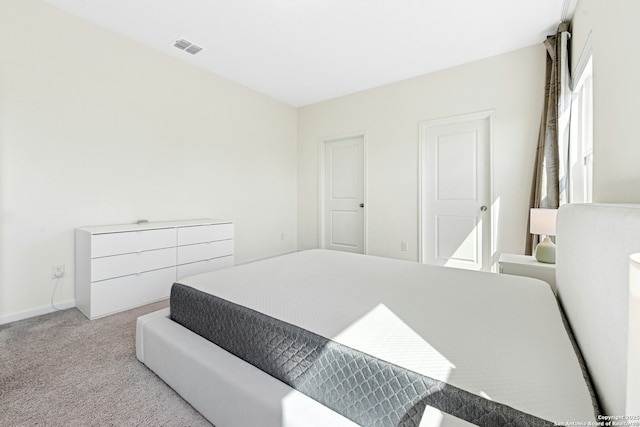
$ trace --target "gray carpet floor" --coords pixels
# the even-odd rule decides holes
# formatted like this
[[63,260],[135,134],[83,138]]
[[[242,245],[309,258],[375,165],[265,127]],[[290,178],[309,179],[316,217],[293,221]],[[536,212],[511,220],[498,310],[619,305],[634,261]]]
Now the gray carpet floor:
[[135,323],[138,316],[167,306],[168,302],[164,301],[91,321],[74,308],[0,326],[0,426],[212,426],[201,415],[151,371],[135,358]]

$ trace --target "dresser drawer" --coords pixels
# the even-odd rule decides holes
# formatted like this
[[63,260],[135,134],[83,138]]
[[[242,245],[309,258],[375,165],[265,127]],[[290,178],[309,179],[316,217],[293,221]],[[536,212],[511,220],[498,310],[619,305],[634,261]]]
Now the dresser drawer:
[[120,254],[133,253],[142,251],[173,247],[176,245],[176,228],[168,228],[166,229],[161,229],[138,231],[97,234],[92,237],[91,242],[91,257],[93,258]]
[[93,318],[132,308],[168,297],[172,285],[176,279],[176,271],[175,267],[164,269],[97,282],[91,285],[91,317]]
[[234,258],[232,255],[219,258],[215,258],[210,260],[181,265],[177,266],[177,279],[178,281],[186,277],[207,272],[234,266]]
[[180,246],[214,241],[225,240],[234,238],[234,223],[224,223],[222,224],[217,224],[197,226],[182,227],[178,229],[177,244]]
[[91,282],[99,281],[117,277],[140,273],[174,266],[176,261],[176,247],[171,248],[139,252],[91,259]]
[[234,251],[234,240],[225,240],[221,241],[210,242],[185,246],[181,246],[177,248],[177,263],[178,265],[207,260],[226,256],[233,255]]

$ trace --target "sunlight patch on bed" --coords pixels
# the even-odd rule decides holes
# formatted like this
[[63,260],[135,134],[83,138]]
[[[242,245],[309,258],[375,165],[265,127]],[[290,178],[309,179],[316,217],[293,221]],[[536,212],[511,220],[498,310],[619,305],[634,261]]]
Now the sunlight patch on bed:
[[383,360],[402,366],[417,372],[430,372],[430,376],[438,380],[446,382],[455,366],[444,356],[397,316],[385,304],[379,304],[341,332],[331,339],[335,341],[364,352]]
[[424,411],[419,427],[441,427],[444,417],[441,411],[430,406],[427,406]]
[[358,427],[358,425],[339,414],[327,408],[323,405],[297,391],[291,391],[281,399],[282,415],[282,427],[298,427],[308,425],[311,418],[313,421],[314,425],[320,425],[336,427]]
[[477,394],[484,398],[489,400],[493,400],[485,391],[481,391]]
[[[359,350],[375,357],[395,364],[417,372],[430,372],[430,376],[435,379],[446,382],[455,367],[452,363],[409,326],[384,304],[379,304],[331,339],[336,342]],[[281,399],[283,422],[283,427],[296,426],[313,414],[314,420],[319,416],[325,425],[338,426],[355,426],[357,425],[332,411],[325,412],[317,410],[314,405],[321,405],[298,392],[292,391]],[[419,427],[440,427],[443,421],[443,416],[442,412],[427,405]]]

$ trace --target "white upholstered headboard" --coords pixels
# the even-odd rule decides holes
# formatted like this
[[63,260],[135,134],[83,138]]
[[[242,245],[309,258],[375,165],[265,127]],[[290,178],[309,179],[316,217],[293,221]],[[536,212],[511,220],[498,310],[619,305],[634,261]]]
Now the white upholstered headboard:
[[629,281],[629,256],[640,251],[640,205],[568,204],[560,207],[557,218],[557,249],[556,268],[558,295],[583,355],[604,412],[609,415],[625,415],[627,380],[627,360]]

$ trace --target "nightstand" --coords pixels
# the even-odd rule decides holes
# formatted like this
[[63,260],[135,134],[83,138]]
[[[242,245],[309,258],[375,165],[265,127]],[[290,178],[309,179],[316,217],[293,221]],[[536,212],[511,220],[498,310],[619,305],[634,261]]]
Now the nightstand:
[[503,274],[508,274],[529,277],[543,280],[549,284],[553,292],[557,295],[556,287],[555,264],[542,263],[538,261],[532,256],[502,253],[499,259],[499,272]]

